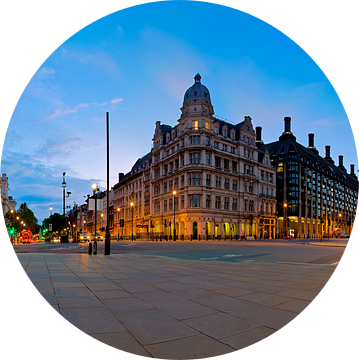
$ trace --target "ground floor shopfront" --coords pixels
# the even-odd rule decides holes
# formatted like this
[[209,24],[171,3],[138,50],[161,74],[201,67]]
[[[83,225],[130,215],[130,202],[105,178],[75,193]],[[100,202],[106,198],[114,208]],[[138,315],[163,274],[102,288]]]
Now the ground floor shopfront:
[[351,224],[340,217],[334,220],[330,219],[314,219],[301,217],[301,218],[294,216],[288,216],[284,221],[282,216],[278,218],[278,232],[279,236],[289,235],[294,238],[316,238],[327,237],[327,236],[332,238],[339,237],[341,232],[348,234],[350,234],[352,228]]
[[180,213],[169,216],[158,216],[151,219],[136,219],[132,222],[130,221],[124,222],[124,227],[116,227],[114,235],[122,237],[135,237],[139,238],[150,237],[173,237],[175,232],[177,239],[191,239],[195,240],[208,239],[232,239],[250,237],[257,239],[272,239],[277,237],[276,219],[271,216],[254,216],[253,214],[249,216],[237,217],[226,214],[219,216],[213,216],[213,214],[196,214]]

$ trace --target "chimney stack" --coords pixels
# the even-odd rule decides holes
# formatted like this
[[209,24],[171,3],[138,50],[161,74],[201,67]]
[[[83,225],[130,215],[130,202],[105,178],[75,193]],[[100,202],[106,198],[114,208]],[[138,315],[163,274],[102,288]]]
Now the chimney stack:
[[284,131],[280,137],[279,138],[280,141],[284,141],[288,139],[294,140],[295,142],[296,138],[291,131],[291,117],[285,117],[284,120]]
[[308,134],[308,138],[309,146],[307,147],[311,148],[315,148],[314,143],[314,135],[315,134],[312,133]]
[[350,165],[351,169],[350,175],[356,180],[358,180],[358,178],[356,174],[355,173],[354,164],[352,164]]
[[308,135],[308,149],[315,153],[315,154],[319,155],[319,151],[315,148],[314,143],[314,135],[315,134],[311,133],[309,134]]
[[326,146],[325,147],[325,157],[324,159],[328,161],[332,164],[335,165],[334,160],[331,158],[330,153],[330,146],[328,145]]
[[343,156],[341,155],[338,156],[339,161],[339,165],[338,166],[342,168],[344,168],[343,163]]
[[284,120],[285,123],[285,127],[284,132],[287,133],[291,133],[291,117],[285,117]]
[[331,159],[330,152],[330,146],[328,145],[326,146],[325,147],[325,159]]
[[256,129],[256,142],[260,142],[263,143],[262,138],[262,127],[258,126],[254,129]]

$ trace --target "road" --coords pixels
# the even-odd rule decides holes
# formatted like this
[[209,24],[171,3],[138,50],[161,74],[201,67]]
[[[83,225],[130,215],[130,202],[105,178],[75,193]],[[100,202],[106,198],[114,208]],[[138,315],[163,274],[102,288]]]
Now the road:
[[[173,258],[207,261],[246,262],[271,262],[294,263],[329,264],[335,264],[340,261],[346,247],[338,247],[316,246],[308,245],[308,240],[294,240],[290,241],[274,240],[266,241],[211,241],[191,242],[187,241],[183,242],[179,241],[175,242],[123,242],[111,241],[111,254],[138,254],[152,256],[172,257]],[[88,243],[48,244],[50,243],[39,243],[16,245],[14,247],[16,253],[88,253]],[[103,255],[104,251],[104,242],[98,243],[98,255]]]

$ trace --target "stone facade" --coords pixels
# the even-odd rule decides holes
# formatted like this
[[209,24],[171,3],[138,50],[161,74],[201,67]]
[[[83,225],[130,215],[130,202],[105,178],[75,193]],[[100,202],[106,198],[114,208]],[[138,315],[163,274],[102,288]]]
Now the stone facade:
[[[201,82],[201,77],[197,73],[194,84],[186,92],[177,125],[173,127],[156,122],[152,150],[136,162],[131,171],[127,175],[120,174],[119,181],[114,187],[114,235],[146,237],[151,236],[173,236],[174,228],[179,239],[235,238],[242,236],[252,236],[258,238],[273,238],[276,234],[276,172],[271,163],[269,153],[258,148],[260,141],[256,137],[251,118],[247,115],[242,122],[234,125],[215,116],[208,89]],[[121,227],[120,219],[123,219],[124,227]]]
[[10,209],[15,210],[17,202],[12,198],[13,197],[8,195],[9,187],[8,178],[5,172],[2,176],[0,185],[1,191],[1,195],[2,209],[4,216]]

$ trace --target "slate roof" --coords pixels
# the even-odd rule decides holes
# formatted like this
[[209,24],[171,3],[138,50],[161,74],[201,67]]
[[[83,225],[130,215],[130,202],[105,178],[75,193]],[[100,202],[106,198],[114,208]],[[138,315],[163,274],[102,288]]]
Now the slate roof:
[[151,165],[152,159],[152,148],[151,151],[145,155],[141,158],[138,159],[132,167],[131,171],[121,177],[119,183],[121,183],[127,179],[132,175],[145,168],[144,167],[144,166],[147,160],[149,161],[149,165]]
[[335,178],[341,182],[353,187],[357,192],[358,188],[358,180],[355,174],[353,175],[348,173],[344,167],[340,167],[335,165],[333,160],[324,158],[321,157],[316,149],[309,149],[298,143],[296,141],[294,136],[287,136],[278,141],[267,144],[260,144],[261,150],[268,149],[272,159],[276,162],[280,160],[288,160],[290,155],[294,156],[297,155],[297,159],[313,168],[330,177]]

